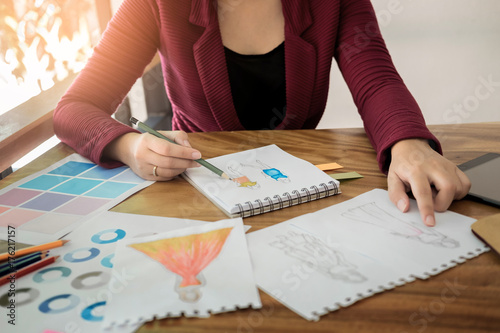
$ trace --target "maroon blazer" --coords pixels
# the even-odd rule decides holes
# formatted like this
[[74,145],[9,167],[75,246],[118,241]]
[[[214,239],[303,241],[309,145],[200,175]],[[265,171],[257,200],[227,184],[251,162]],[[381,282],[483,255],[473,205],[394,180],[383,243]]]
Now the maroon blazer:
[[[118,166],[117,162],[100,160],[104,147],[115,138],[134,129],[117,122],[110,117],[157,51],[160,53],[166,88],[173,110],[173,128],[190,132],[244,130],[234,108],[215,1],[205,0],[125,0],[107,28],[87,65],[61,100],[54,114],[55,134],[79,153],[95,162],[108,167]],[[390,146],[399,140],[418,137],[433,140],[439,146],[437,139],[428,131],[419,108],[395,69],[378,28],[375,14],[369,0],[282,0],[285,23],[285,57],[287,113],[281,124],[275,129],[296,129],[315,128],[320,120],[326,106],[332,60],[335,59],[346,81],[363,120],[366,132],[377,153],[380,168],[386,172]],[[232,8],[223,6],[221,15]]]

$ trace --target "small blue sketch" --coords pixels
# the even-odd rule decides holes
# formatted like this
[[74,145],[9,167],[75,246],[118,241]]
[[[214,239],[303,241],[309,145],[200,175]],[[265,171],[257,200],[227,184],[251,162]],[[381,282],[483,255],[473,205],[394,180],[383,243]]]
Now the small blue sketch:
[[263,162],[259,160],[256,160],[257,165],[251,164],[241,164],[242,166],[247,167],[255,168],[259,169],[263,173],[266,178],[285,183],[291,182],[290,178],[277,168],[273,168]]

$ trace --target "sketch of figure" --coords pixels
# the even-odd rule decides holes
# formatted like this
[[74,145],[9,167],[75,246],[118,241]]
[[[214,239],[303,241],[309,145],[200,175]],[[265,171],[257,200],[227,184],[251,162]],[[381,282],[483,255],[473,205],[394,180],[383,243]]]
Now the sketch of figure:
[[257,182],[253,181],[252,182],[249,178],[238,171],[231,166],[227,166],[229,176],[233,182],[235,182],[238,186],[239,187],[244,187],[252,189],[256,189],[261,187],[260,186]]
[[409,221],[405,221],[397,218],[379,207],[375,202],[373,202],[354,208],[352,208],[341,214],[343,216],[350,219],[370,224],[388,230],[392,234],[403,237],[420,241],[421,243],[428,244],[439,247],[452,248],[456,248],[461,245],[458,241],[443,234],[431,227],[426,227],[417,222]]
[[197,302],[202,296],[201,289],[206,283],[204,278],[202,272],[219,254],[232,228],[223,228],[199,234],[194,234],[186,236],[163,239],[149,242],[130,244],[129,246],[145,254],[149,257],[160,263],[167,269],[177,275],[176,279],[175,290],[182,301],[190,303]]
[[285,235],[277,236],[278,240],[270,243],[270,246],[280,249],[287,255],[300,260],[309,267],[328,277],[333,279],[351,283],[358,283],[366,281],[368,279],[357,271],[357,267],[345,259],[343,253],[328,246],[319,239],[309,234],[290,231]]
[[258,165],[248,164],[240,164],[243,166],[249,167],[256,168],[262,171],[262,172],[266,178],[271,179],[285,183],[286,183],[290,182],[290,178],[279,170],[275,168],[273,168],[259,160],[256,160],[256,161]]

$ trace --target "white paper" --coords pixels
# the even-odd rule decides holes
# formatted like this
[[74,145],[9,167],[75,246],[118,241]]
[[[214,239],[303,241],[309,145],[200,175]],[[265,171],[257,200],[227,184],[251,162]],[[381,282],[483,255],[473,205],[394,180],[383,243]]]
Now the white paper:
[[[194,226],[213,223],[191,220],[109,212],[103,212],[85,222],[65,238],[71,240],[63,246],[50,251],[50,255],[60,255],[58,261],[38,271],[17,279],[14,291],[15,308],[16,326],[8,326],[8,332],[31,333],[42,332],[47,329],[68,333],[83,332],[101,332],[102,317],[107,304],[116,297],[133,282],[138,280],[125,269],[113,269],[115,249],[118,241]],[[9,285],[0,286],[1,318],[2,332],[10,310],[3,306],[9,301]],[[104,332],[132,332],[141,325],[139,321],[136,325],[116,327],[113,330]],[[46,300],[62,295],[69,295],[50,302]],[[40,306],[45,303],[47,307],[42,307],[47,313],[41,311]]]
[[257,283],[259,287],[308,320],[318,320],[321,315],[383,291],[419,278],[426,279],[490,249],[472,234],[470,226],[475,220],[453,212],[436,213],[437,226],[427,228],[421,221],[416,205],[412,200],[410,212],[402,213],[391,203],[385,190],[374,190],[347,201],[264,229],[249,233],[247,237]]
[[[315,166],[308,162],[288,154],[275,145],[271,145],[263,147],[226,155],[207,160],[226,173],[233,181],[221,178],[205,168],[193,168],[186,170],[185,175],[208,197],[224,210],[231,213],[235,213],[240,205],[245,206],[251,203],[258,212],[259,206],[268,205],[270,201],[278,202],[278,197],[285,201],[299,197],[303,197],[309,200],[318,192],[330,187],[332,194],[340,193],[338,181],[333,179]],[[246,176],[248,181],[241,180]]]
[[95,164],[77,154],[73,154],[41,171],[22,179],[0,191],[0,239],[7,240],[11,234],[16,234],[9,240],[21,243],[34,244],[40,244],[56,240],[73,230],[86,218],[107,210],[113,207],[134,193],[154,183],[143,179],[134,174],[131,169],[125,166],[113,169],[106,169]]
[[[248,252],[242,220],[232,219],[195,227],[191,227],[141,238],[128,239],[120,242],[116,253],[114,271],[125,271],[134,278],[121,292],[115,295],[107,307],[103,324],[105,328],[128,323],[133,324],[154,318],[175,317],[183,315],[190,317],[208,317],[210,313],[214,314],[248,307],[261,308],[261,302],[255,282]],[[191,273],[186,276],[172,270],[180,268]],[[201,259],[206,266],[199,271],[194,268],[200,264]],[[186,248],[179,245],[179,239],[186,244]],[[216,242],[220,252],[213,252]],[[152,248],[153,253],[144,254]],[[139,246],[140,250],[133,246]]]

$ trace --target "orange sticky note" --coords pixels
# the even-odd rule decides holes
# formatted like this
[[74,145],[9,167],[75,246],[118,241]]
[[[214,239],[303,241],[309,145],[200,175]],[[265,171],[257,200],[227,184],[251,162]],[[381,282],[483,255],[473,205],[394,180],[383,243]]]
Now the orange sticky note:
[[342,166],[337,163],[328,163],[326,164],[322,164],[316,165],[320,170],[325,171],[339,169],[344,167]]

